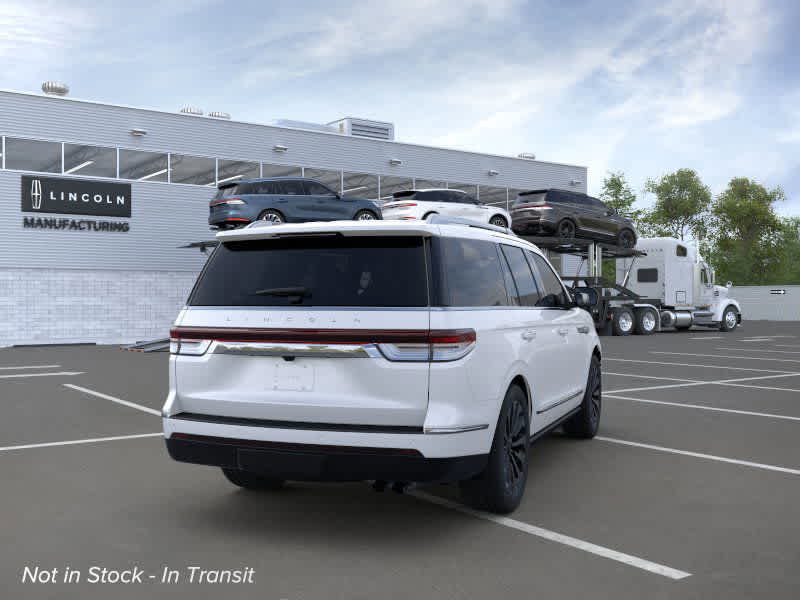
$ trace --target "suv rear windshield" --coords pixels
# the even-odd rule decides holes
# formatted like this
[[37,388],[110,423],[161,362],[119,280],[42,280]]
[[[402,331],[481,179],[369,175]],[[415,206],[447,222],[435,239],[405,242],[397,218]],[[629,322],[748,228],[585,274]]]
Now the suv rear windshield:
[[293,238],[229,242],[220,245],[209,260],[189,299],[189,306],[291,306],[416,307],[428,306],[428,290],[424,240],[420,237],[361,237],[326,236],[314,238]]
[[518,195],[512,206],[517,206],[523,204],[540,204],[545,202],[546,192],[541,192],[539,193],[527,193],[523,195],[522,194]]

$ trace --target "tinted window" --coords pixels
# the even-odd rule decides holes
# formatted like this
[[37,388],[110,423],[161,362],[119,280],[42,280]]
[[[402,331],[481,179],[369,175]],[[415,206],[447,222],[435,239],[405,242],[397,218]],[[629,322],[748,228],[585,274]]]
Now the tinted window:
[[249,193],[256,194],[276,194],[280,193],[279,188],[279,184],[276,184],[276,182],[266,181],[262,181],[260,182],[255,182],[249,185],[250,190]]
[[428,305],[426,265],[423,239],[415,237],[376,238],[372,237],[331,237],[230,242],[220,245],[209,260],[192,293],[189,304],[195,306],[280,306],[293,305],[316,306],[420,307]]
[[498,252],[494,243],[488,241],[457,238],[439,238],[442,255],[443,270],[446,281],[446,292],[442,302],[447,306],[467,306],[471,307],[488,306],[503,306],[509,304]]
[[527,193],[523,195],[519,195],[516,199],[513,204],[515,206],[520,204],[545,203],[546,192],[541,192],[539,193]]
[[677,246],[676,247],[676,256],[681,257],[686,257],[687,255],[687,251],[686,247],[679,245]]
[[518,306],[520,305],[519,293],[515,282],[508,265],[508,261],[503,257],[500,262],[504,281],[511,305]]
[[540,296],[530,267],[521,248],[505,245],[501,245],[501,249],[507,260],[515,283],[518,294],[519,305],[524,306],[536,306]]
[[334,192],[320,183],[313,181],[305,181],[307,195],[328,196],[335,196]]
[[526,252],[527,257],[538,272],[540,287],[542,295],[536,305],[542,307],[563,307],[567,305],[567,296],[560,281],[544,258],[537,254],[530,252]]
[[305,195],[305,188],[304,190],[303,182],[294,180],[285,180],[279,181],[272,182],[276,188],[274,193],[282,195]]
[[653,283],[658,281],[658,268],[642,268],[637,270],[637,281],[641,283]]

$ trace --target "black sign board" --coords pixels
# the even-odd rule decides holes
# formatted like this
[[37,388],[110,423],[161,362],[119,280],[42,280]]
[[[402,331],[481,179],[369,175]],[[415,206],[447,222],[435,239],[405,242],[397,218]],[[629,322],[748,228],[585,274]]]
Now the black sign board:
[[116,217],[131,217],[131,184],[82,179],[45,177],[21,175],[21,208],[23,212],[44,213],[77,214]]

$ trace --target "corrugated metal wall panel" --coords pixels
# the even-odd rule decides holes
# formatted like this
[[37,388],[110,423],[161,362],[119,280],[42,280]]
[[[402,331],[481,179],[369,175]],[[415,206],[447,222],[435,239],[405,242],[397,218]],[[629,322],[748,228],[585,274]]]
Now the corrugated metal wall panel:
[[[800,321],[800,285],[775,285],[773,286],[734,286],[730,293],[732,297],[740,302],[742,310],[743,320],[766,320],[789,321]],[[784,290],[783,294],[771,292]]]
[[20,208],[21,191],[20,186],[21,172],[0,171],[0,237],[3,246],[0,255],[0,267],[13,268],[23,267],[40,268],[125,269],[198,272],[206,260],[198,249],[178,249],[177,247],[191,242],[213,239],[214,233],[209,231],[207,222],[209,189],[196,186],[139,182],[132,182],[132,213],[129,232],[108,232],[23,229],[23,216],[125,221],[125,219],[71,215],[21,213]]
[[[222,158],[257,160],[276,163],[344,169],[350,171],[424,178],[519,188],[556,187],[586,191],[587,171],[585,167],[519,159],[301,130],[124,107],[61,98],[0,91],[0,134],[73,142],[212,156]],[[147,130],[147,136],[135,137],[129,133],[133,127]],[[288,152],[278,153],[271,149],[276,143],[288,146]],[[391,167],[388,162],[391,157],[404,161],[402,165]],[[499,172],[495,177],[487,175],[490,168]],[[580,184],[570,186],[570,180],[579,180]]]

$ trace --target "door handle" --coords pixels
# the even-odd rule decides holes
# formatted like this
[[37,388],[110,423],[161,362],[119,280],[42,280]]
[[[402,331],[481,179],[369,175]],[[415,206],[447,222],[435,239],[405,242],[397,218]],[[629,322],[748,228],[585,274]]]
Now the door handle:
[[591,329],[587,326],[583,325],[582,326],[578,326],[577,329],[578,333],[584,334],[588,334],[590,330]]
[[535,330],[527,330],[523,332],[522,332],[521,336],[524,340],[529,341],[535,339],[536,335],[536,334]]
[[564,336],[568,335],[569,331],[568,328],[558,328],[557,332],[558,332],[559,335]]

